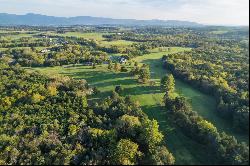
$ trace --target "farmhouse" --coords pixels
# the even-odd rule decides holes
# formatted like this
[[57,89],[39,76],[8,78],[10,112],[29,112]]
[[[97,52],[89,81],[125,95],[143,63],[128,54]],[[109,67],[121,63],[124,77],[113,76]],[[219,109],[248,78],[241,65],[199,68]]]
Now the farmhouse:
[[123,64],[127,62],[127,59],[123,58],[121,58],[120,61],[121,64]]
[[40,51],[42,52],[40,53],[47,53],[51,51],[48,49],[44,49]]
[[118,32],[117,35],[124,35],[124,33],[122,33]]

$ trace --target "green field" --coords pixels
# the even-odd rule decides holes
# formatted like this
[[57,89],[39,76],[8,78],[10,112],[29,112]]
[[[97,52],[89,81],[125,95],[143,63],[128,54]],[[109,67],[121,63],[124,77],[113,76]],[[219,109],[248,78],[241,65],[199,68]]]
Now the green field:
[[[104,37],[103,39],[103,35],[107,34],[109,33],[86,33],[74,32],[70,32],[63,34],[59,34],[50,32],[47,34],[54,35],[71,37],[72,36],[77,37],[81,37],[87,39],[94,40],[101,46],[106,47],[115,46],[122,47],[126,47],[132,45],[132,44],[136,42],[134,42],[122,40],[112,41],[106,41]],[[33,36],[34,34],[21,33],[21,34],[16,35],[12,35],[6,36],[6,38],[15,39],[15,40],[19,39],[23,37],[33,37],[32,39],[36,39]],[[38,50],[44,49],[46,47],[38,47]],[[0,48],[0,52],[1,51],[7,50],[4,48]],[[21,48],[23,47],[18,47]]]
[[[178,94],[182,95],[187,98],[190,102],[194,111],[198,112],[199,114],[200,115],[206,119],[211,122],[217,127],[220,132],[224,131],[229,134],[235,136],[238,140],[243,141],[249,143],[248,137],[245,135],[239,134],[234,132],[230,123],[219,116],[216,112],[216,102],[214,98],[199,91],[195,89],[186,83],[183,82],[178,79],[176,79],[176,89],[178,93]],[[152,54],[140,57],[137,57],[135,60],[139,62],[149,64],[151,67],[152,74],[151,78],[156,79],[155,81],[160,81],[159,78],[161,78],[163,73],[168,73],[162,67],[162,62],[161,64],[160,57],[161,59],[164,52],[162,53],[152,53]],[[174,48],[171,52],[187,50],[187,49]],[[156,49],[155,52],[157,52]]]
[[53,33],[51,34],[56,35],[68,37],[74,36],[72,37],[80,37],[88,39],[90,39],[98,41],[102,41],[105,39],[101,36],[109,33],[89,33],[73,32],[68,32],[64,34],[57,34]]
[[[214,164],[211,160],[213,156],[208,156],[208,150],[203,146],[195,142],[191,139],[182,134],[182,132],[167,120],[166,111],[163,109],[162,100],[164,94],[160,88],[160,80],[167,72],[162,66],[161,57],[166,54],[188,50],[187,48],[173,48],[169,51],[158,52],[160,51],[156,49],[150,54],[135,58],[134,61],[149,64],[151,69],[151,78],[156,82],[156,86],[144,85],[138,84],[136,78],[132,77],[127,73],[116,73],[108,70],[106,65],[100,65],[95,69],[91,69],[93,67],[77,65],[76,67],[72,66],[45,68],[34,68],[31,70],[35,70],[52,75],[61,74],[66,76],[70,76],[76,79],[86,79],[90,85],[98,87],[99,90],[101,90],[101,94],[97,96],[93,96],[91,100],[105,97],[109,95],[116,85],[121,85],[124,89],[123,96],[130,95],[134,100],[139,101],[142,108],[148,115],[152,119],[157,119],[160,125],[160,129],[165,135],[167,146],[177,159],[176,164]],[[215,110],[216,106],[215,100],[211,97],[203,94],[186,84],[176,79],[176,88],[178,93],[192,100],[191,104],[195,112],[196,111],[206,119],[212,122],[220,131],[224,131],[235,136],[241,140],[248,140],[248,138],[234,133],[231,130],[231,125],[217,115]]]
[[[20,32],[20,34],[16,35],[8,35],[3,37],[11,40],[17,40],[24,37],[28,37],[32,39],[29,40],[32,41],[36,39],[32,36],[36,34],[30,34],[26,33],[29,31],[11,31],[14,32]],[[16,49],[16,48],[20,49],[27,48],[31,48],[29,47],[14,47],[10,49]],[[0,51],[4,51],[10,48],[0,48]],[[1,31],[1,33],[7,33],[7,31]],[[38,48],[42,48],[42,47],[36,47]],[[35,30],[34,33],[36,32]],[[43,47],[43,49],[44,48],[46,47]],[[33,32],[32,30],[31,32]],[[37,49],[39,50],[41,49]]]
[[230,32],[226,30],[219,30],[217,31],[212,31],[211,34],[220,35]]
[[[22,49],[31,48],[29,47],[15,47],[11,48],[0,48],[0,51],[4,51],[10,49]],[[39,51],[40,51],[47,48],[51,48],[49,47],[34,47]]]
[[120,46],[118,47],[128,46],[134,43],[134,42],[122,40],[114,41],[105,41],[105,38],[103,38],[103,35],[111,34],[109,33],[89,33],[73,32],[68,32],[64,34],[57,34],[51,33],[54,35],[56,35],[68,37],[81,37],[87,39],[94,40],[99,44],[102,46],[104,46],[108,47],[113,45],[114,46]]
[[127,41],[123,40],[118,40],[116,41],[103,41],[99,44],[102,46],[108,46],[106,47],[113,46],[124,47],[132,45],[132,44],[136,42]]
[[8,49],[9,48],[0,48],[0,51],[4,51]]
[[8,35],[4,37],[14,39],[16,40],[19,39],[23,37],[31,37],[35,34],[22,33],[24,32],[21,33],[16,35]]

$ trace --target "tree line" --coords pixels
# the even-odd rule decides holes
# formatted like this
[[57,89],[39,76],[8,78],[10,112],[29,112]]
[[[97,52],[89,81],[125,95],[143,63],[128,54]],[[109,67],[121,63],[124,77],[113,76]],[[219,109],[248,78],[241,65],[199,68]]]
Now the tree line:
[[224,132],[220,133],[214,125],[200,116],[199,116],[197,112],[192,111],[192,108],[184,97],[180,97],[175,95],[175,81],[173,75],[168,75],[162,79],[161,84],[164,89],[165,93],[164,100],[165,108],[168,112],[168,116],[187,136],[193,139],[203,145],[204,145],[210,149],[207,153],[213,154],[213,159],[217,164],[242,165],[249,165],[249,146],[245,143],[240,143],[232,136],[228,135]]
[[186,82],[200,90],[208,94],[213,95],[216,97],[218,105],[217,109],[221,116],[231,121],[233,121],[233,125],[235,129],[240,131],[244,130],[244,133],[249,133],[249,54],[247,50],[238,47],[234,48],[216,47],[201,47],[188,52],[173,54],[162,57],[166,68],[172,72],[175,76]]

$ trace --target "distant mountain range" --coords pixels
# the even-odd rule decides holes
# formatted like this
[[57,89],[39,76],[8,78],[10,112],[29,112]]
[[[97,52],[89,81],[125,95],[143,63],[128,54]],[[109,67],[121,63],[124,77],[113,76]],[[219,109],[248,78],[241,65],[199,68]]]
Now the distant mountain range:
[[12,25],[20,25],[41,26],[61,26],[82,25],[127,25],[144,26],[157,25],[161,26],[178,27],[197,27],[202,26],[204,25],[193,22],[186,21],[170,20],[146,20],[124,19],[116,19],[108,18],[96,17],[86,16],[68,17],[70,18],[64,17],[56,17],[30,13],[25,15],[18,15],[12,14],[0,13],[0,25],[5,25],[3,26]]

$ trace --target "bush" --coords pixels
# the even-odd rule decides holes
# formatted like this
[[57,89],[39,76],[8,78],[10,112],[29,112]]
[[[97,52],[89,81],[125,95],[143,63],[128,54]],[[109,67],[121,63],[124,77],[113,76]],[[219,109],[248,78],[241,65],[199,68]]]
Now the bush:
[[121,72],[128,72],[128,69],[124,66],[121,67]]
[[116,86],[115,91],[116,93],[121,94],[122,93],[124,89],[120,86]]

